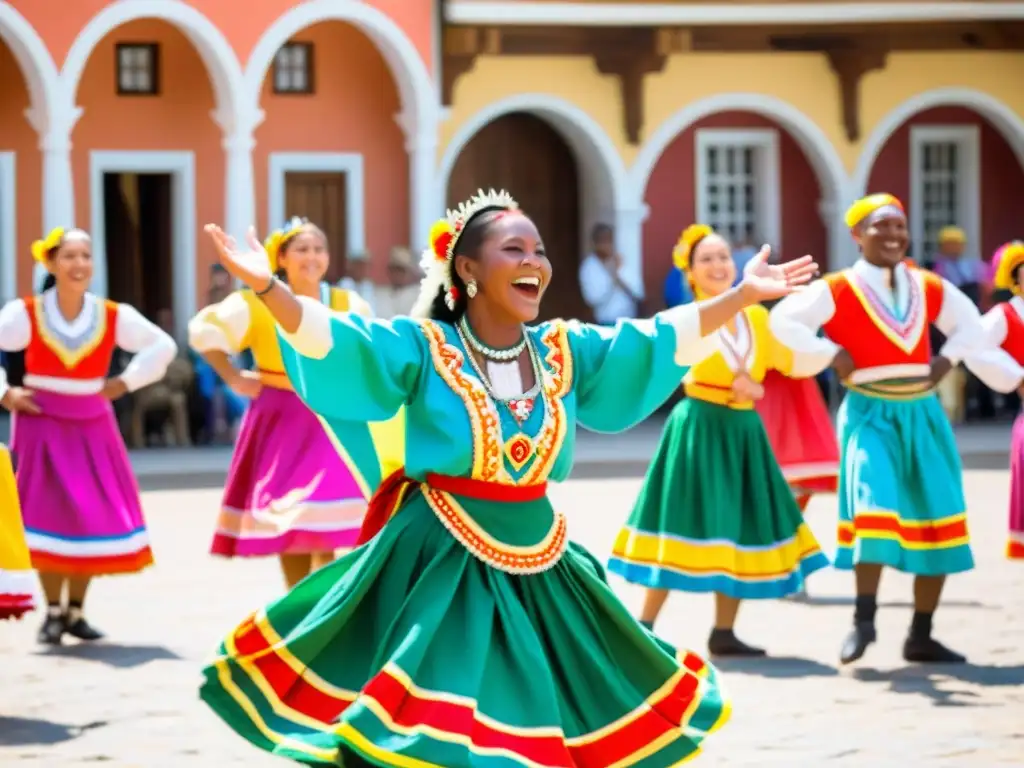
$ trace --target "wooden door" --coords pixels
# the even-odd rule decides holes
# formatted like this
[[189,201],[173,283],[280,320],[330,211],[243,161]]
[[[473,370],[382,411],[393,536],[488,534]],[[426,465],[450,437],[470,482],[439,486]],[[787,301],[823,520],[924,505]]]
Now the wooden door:
[[517,200],[524,212],[534,220],[543,239],[553,270],[553,283],[545,297],[540,320],[558,317],[589,319],[590,315],[579,291],[578,271],[581,258],[578,172],[573,152],[556,130],[542,119],[526,113],[512,113],[497,119],[481,129],[462,151],[451,173],[447,194],[449,207],[456,205],[481,189],[505,189]]
[[103,199],[93,203],[103,205],[107,277],[107,296],[114,301],[128,303],[142,311],[143,297],[142,281],[143,277],[138,245],[136,177],[131,174],[121,174],[107,173],[103,179]]
[[[331,259],[326,279],[333,284],[344,276],[345,260],[348,253],[346,210],[347,197],[346,174],[338,172],[288,172],[285,178],[285,192],[286,220],[294,216],[304,217],[321,228],[327,237]],[[282,226],[285,222],[271,222],[273,228]]]

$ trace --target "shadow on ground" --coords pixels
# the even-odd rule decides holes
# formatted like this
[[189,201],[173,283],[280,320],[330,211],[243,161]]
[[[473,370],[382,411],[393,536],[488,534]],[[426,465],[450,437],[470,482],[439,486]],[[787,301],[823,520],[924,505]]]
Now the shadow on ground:
[[66,725],[39,719],[0,716],[0,746],[52,745],[72,740],[80,736],[86,731],[106,726],[106,721],[98,721],[80,725]]
[[981,687],[1024,686],[1024,665],[1008,666],[968,664],[955,665],[911,665],[889,670],[862,667],[853,669],[851,673],[855,679],[871,684],[883,684],[892,693],[918,695],[931,699],[936,706],[996,706],[992,704],[982,704],[976,700],[982,698],[980,693],[958,687],[958,683]]
[[99,642],[56,646],[37,651],[36,655],[55,656],[70,659],[76,659],[101,663],[117,669],[132,669],[155,661],[183,659],[178,654],[162,646],[144,645],[128,645]]

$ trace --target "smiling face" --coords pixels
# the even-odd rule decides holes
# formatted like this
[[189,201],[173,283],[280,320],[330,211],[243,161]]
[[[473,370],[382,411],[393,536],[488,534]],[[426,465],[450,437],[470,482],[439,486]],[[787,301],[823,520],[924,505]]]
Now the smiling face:
[[60,245],[49,255],[48,266],[59,287],[83,293],[89,288],[93,274],[93,264],[90,238],[83,230],[72,230],[66,233]]
[[690,255],[689,275],[698,291],[707,296],[717,296],[730,289],[736,278],[736,267],[728,243],[718,234],[711,234],[701,239]]
[[481,213],[488,217],[485,234],[475,257],[461,253],[457,254],[455,266],[464,282],[476,280],[478,292],[472,302],[485,303],[494,317],[518,323],[533,322],[538,316],[542,297],[551,280],[552,269],[536,226],[529,218],[518,212]]
[[860,247],[864,258],[870,264],[891,269],[900,263],[905,256],[909,243],[909,237],[906,218],[898,210],[881,210],[868,218],[854,234],[854,238]]
[[329,262],[329,254],[325,237],[314,227],[305,227],[302,231],[287,241],[278,257],[278,264],[285,272],[289,284],[296,285],[319,283],[326,274]]

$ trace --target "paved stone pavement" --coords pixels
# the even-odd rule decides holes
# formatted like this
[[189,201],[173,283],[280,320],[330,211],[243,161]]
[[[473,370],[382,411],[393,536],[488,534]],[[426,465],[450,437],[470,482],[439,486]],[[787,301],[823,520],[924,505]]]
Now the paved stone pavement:
[[[898,653],[909,615],[909,581],[898,574],[885,576],[878,643],[854,669],[836,670],[836,650],[851,619],[849,575],[829,571],[813,578],[811,603],[771,602],[745,605],[738,628],[744,637],[768,646],[775,659],[722,666],[736,708],[732,722],[710,744],[700,766],[813,768],[817,766],[975,768],[1024,764],[1024,566],[1002,560],[1007,479],[1006,472],[970,472],[967,481],[978,569],[949,583],[946,606],[936,622],[942,639],[970,654],[973,664],[960,668],[906,667]],[[99,582],[92,596],[91,616],[113,639],[108,643],[41,653],[32,643],[39,617],[0,626],[0,765],[48,768],[106,765],[116,768],[268,768],[288,764],[249,747],[212,716],[196,698],[199,669],[224,633],[248,611],[278,594],[281,586],[273,561],[223,562],[205,554],[218,493],[203,490],[148,493],[145,498],[159,565],[141,576]],[[638,487],[637,479],[571,482],[554,488],[553,495],[569,514],[572,534],[597,552],[605,555]],[[711,617],[711,597],[680,595],[671,598],[660,631],[673,642],[702,648]],[[833,541],[834,498],[816,498],[807,516],[823,542]],[[628,604],[637,606],[639,591],[614,582]]]

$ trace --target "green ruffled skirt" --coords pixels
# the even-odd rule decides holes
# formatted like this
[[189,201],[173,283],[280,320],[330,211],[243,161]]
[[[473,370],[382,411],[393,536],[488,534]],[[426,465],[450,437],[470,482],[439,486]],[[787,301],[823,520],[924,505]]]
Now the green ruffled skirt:
[[[673,649],[637,624],[607,585],[599,562],[571,543],[551,567],[525,576],[505,572],[475,556],[452,534],[420,491],[414,489],[403,507],[371,542],[308,577],[287,595],[243,622],[221,645],[217,659],[205,669],[201,698],[237,733],[264,750],[310,765],[435,766],[441,768],[502,768],[528,765],[558,768],[669,767],[697,754],[702,740],[728,718],[728,710],[714,669],[697,655]],[[551,515],[550,501],[499,503],[452,497],[473,520],[539,519]]]
[[801,590],[806,576],[830,564],[808,526],[775,459],[759,415],[754,410],[739,410],[689,397],[676,406],[667,421],[660,444],[630,518],[616,539],[608,569],[629,581],[649,587],[695,592],[718,592],[738,599],[779,598]]

